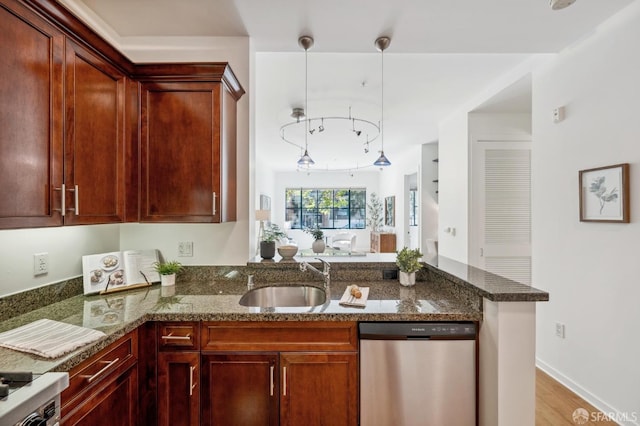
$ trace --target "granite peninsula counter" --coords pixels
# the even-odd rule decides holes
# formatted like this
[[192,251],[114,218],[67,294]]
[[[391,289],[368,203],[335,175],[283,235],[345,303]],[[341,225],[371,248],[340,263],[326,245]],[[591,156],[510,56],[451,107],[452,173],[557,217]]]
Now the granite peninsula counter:
[[[0,370],[26,370],[38,373],[69,370],[148,321],[451,321],[476,321],[481,324],[479,335],[480,400],[482,424],[511,424],[494,419],[500,418],[513,419],[535,412],[535,302],[550,300],[548,293],[443,257],[427,259],[414,287],[402,287],[392,276],[396,271],[395,254],[369,254],[361,257],[325,257],[331,264],[331,285],[326,304],[310,308],[250,308],[239,305],[240,298],[247,290],[248,275],[253,275],[256,287],[275,284],[301,284],[323,286],[321,278],[313,273],[299,271],[299,262],[305,261],[320,268],[320,262],[312,257],[302,257],[289,261],[252,259],[246,266],[188,267],[174,287],[155,286],[104,295],[77,295],[54,302],[49,296],[52,291],[37,289],[0,299],[0,308],[15,312],[15,304],[28,299],[30,310],[13,315],[0,322],[0,333],[45,318],[104,331],[106,337],[60,358],[51,360],[0,347]],[[353,284],[371,288],[365,308],[339,306],[339,301],[347,286]],[[497,391],[497,377],[509,378],[501,381],[501,388],[511,392]],[[33,307],[33,300],[45,299],[40,307]]]
[[[332,281],[326,304],[310,308],[252,308],[239,305],[240,298],[247,290],[246,283],[235,280],[217,280],[180,282],[173,287],[163,287],[156,285],[149,288],[102,295],[86,296],[78,295],[7,320],[0,323],[0,332],[15,328],[39,319],[45,318],[104,331],[107,336],[102,340],[65,356],[51,360],[0,347],[0,370],[26,370],[41,373],[48,371],[66,371],[147,321],[398,321],[478,321],[483,318],[478,301],[467,293],[457,294],[439,283],[420,282],[411,288],[403,288],[395,281]],[[353,284],[371,288],[365,308],[341,306],[339,301],[347,286]],[[322,281],[316,280],[304,284],[322,286]],[[261,286],[261,282],[256,279],[256,286]]]

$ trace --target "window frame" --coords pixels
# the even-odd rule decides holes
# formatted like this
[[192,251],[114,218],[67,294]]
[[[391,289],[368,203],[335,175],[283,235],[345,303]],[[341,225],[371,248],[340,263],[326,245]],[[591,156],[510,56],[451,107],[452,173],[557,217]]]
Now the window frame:
[[[296,229],[301,230],[318,227],[323,230],[344,229],[352,230],[357,229],[366,229],[366,199],[367,189],[363,187],[286,187],[285,192],[285,221],[291,222],[290,229]],[[346,206],[338,201],[346,198]],[[339,226],[341,221],[346,221],[346,226]],[[297,195],[290,197],[296,191]],[[330,191],[330,196],[326,193]]]

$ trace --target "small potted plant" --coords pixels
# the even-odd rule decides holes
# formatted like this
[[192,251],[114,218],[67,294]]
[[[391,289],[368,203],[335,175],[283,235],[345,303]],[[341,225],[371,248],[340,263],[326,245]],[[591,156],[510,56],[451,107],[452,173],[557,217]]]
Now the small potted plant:
[[272,224],[265,228],[263,236],[261,237],[260,246],[260,256],[264,259],[271,259],[275,256],[276,246],[276,241],[287,237],[286,233],[281,230],[277,224]]
[[323,231],[316,224],[316,228],[305,228],[305,232],[311,235],[314,239],[312,246],[312,251],[318,254],[324,252],[326,247],[325,243],[323,239],[324,235]]
[[178,272],[182,271],[183,267],[181,263],[177,261],[168,261],[164,262],[155,262],[153,265],[155,270],[160,274],[162,286],[170,286],[175,284],[175,279]]
[[397,251],[396,264],[400,271],[399,278],[400,284],[407,286],[411,286],[415,285],[415,278],[416,272],[420,270],[423,266],[419,260],[423,255],[419,249],[410,249],[407,247],[403,247],[398,253]]

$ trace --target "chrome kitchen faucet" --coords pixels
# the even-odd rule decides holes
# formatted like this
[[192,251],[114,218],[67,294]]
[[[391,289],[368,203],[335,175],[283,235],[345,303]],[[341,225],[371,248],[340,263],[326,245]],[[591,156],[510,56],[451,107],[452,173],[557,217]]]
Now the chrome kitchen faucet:
[[314,259],[318,260],[323,263],[323,270],[321,271],[313,266],[306,262],[300,262],[300,271],[304,272],[308,269],[317,274],[323,277],[325,289],[329,289],[330,283],[330,273],[331,267],[330,263],[324,260],[319,258]]

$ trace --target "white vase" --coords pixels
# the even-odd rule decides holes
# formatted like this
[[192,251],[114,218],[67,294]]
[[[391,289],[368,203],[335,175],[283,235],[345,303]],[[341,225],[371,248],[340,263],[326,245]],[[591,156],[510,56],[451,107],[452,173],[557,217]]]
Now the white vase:
[[414,272],[409,273],[407,272],[400,271],[399,274],[399,281],[401,285],[407,286],[411,286],[415,285],[416,273]]
[[175,274],[163,275],[161,273],[161,285],[164,286],[170,286],[175,285],[176,274],[174,273]]
[[317,239],[319,240],[315,240],[312,244],[312,251],[317,254],[322,253],[324,252],[326,247],[325,242],[321,239]]

